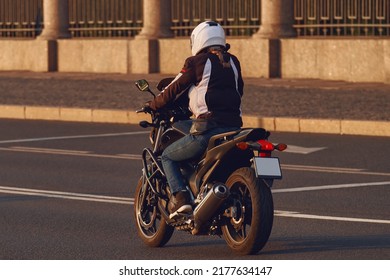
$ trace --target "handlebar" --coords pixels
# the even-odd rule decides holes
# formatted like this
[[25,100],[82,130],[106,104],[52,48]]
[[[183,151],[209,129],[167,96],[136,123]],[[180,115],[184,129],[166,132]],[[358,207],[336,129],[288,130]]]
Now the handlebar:
[[136,113],[151,113],[153,111],[149,106],[145,106],[140,109],[136,110]]

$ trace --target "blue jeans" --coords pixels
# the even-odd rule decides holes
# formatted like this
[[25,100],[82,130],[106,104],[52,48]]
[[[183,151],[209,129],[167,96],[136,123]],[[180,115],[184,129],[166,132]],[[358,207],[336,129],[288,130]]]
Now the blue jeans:
[[206,150],[209,141],[211,137],[217,134],[224,133],[230,131],[238,130],[238,127],[218,127],[208,131],[203,134],[199,135],[187,135],[168,146],[163,152],[161,158],[164,171],[169,185],[171,190],[171,193],[175,193],[182,190],[186,188],[187,184],[186,180],[184,179],[180,170],[180,165],[182,161],[193,159],[200,158]]

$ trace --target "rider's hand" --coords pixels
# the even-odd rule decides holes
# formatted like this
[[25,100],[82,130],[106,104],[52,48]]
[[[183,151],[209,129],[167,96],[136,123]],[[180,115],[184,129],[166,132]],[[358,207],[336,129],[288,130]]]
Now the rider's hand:
[[150,107],[151,101],[149,101],[145,103],[143,107],[143,111],[147,113],[152,113],[150,112],[155,111]]

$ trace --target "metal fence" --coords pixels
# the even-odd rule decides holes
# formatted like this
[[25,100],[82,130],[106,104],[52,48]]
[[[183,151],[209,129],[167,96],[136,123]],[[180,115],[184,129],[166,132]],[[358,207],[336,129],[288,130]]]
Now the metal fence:
[[[143,0],[69,0],[69,29],[73,37],[131,37],[137,35],[143,27]],[[199,23],[205,20],[215,20],[219,22],[225,27],[228,36],[249,36],[258,30],[260,22],[260,0],[171,0],[172,28],[175,36],[188,36],[194,27]],[[42,31],[42,0],[0,0],[0,37],[35,37]]]
[[390,0],[295,0],[294,7],[295,26],[298,36],[390,36]]
[[0,37],[23,37],[21,38],[35,37],[41,32],[42,28],[43,15],[43,11],[42,7],[43,5],[42,0],[0,0]]
[[143,5],[142,0],[69,0],[69,19],[70,31],[73,37],[129,37],[137,35],[140,31],[143,23],[142,18]]
[[[390,0],[294,0],[294,26],[299,36],[390,36]],[[250,36],[258,30],[261,22],[261,0],[171,0],[172,28],[175,36],[188,36],[193,28],[199,23],[205,20],[216,20],[224,26],[228,36]],[[139,33],[143,25],[143,0],[69,0],[69,21],[70,31],[73,37],[133,37]],[[43,23],[43,0],[0,0],[0,37],[36,37],[42,31]]]
[[193,28],[201,22],[207,20],[213,20],[219,22],[225,29],[227,36],[250,36],[258,30],[260,25],[260,10],[261,0],[171,0],[172,12],[172,29],[176,36],[189,36]]
[[[205,20],[215,20],[221,23],[226,28],[228,36],[235,35],[241,36],[246,35],[250,35],[259,28],[260,20],[260,0],[171,0],[172,28],[175,36],[189,36],[193,28],[199,23]],[[73,37],[126,37],[133,36],[139,33],[142,27],[142,0],[69,0],[70,28]]]

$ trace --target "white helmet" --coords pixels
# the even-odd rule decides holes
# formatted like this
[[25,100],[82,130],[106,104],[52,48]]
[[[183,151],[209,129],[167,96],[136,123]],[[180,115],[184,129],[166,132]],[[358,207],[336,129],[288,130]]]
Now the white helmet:
[[197,54],[204,49],[211,46],[217,45],[225,47],[226,43],[225,34],[224,30],[221,25],[215,22],[211,21],[208,21],[201,23],[192,31],[190,40],[191,42],[191,46],[192,56]]

